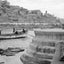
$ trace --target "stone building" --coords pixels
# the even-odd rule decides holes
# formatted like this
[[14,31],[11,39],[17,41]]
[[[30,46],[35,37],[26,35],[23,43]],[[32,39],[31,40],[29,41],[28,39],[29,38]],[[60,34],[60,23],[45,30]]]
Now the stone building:
[[37,30],[34,30],[36,36],[35,36],[29,46],[26,50],[25,52],[20,58],[23,63],[24,64],[64,64],[63,60],[64,62],[64,49],[63,51],[64,47],[64,30],[62,29],[47,29],[39,30],[41,29]]

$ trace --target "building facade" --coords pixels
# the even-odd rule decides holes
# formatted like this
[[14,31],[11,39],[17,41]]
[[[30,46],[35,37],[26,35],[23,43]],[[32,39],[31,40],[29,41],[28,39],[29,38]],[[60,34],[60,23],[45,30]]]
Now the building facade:
[[28,48],[25,52],[20,58],[23,63],[26,64],[63,64],[64,58],[64,49],[63,51],[64,47],[64,30],[62,29],[44,29],[42,30],[35,30],[35,35],[36,35],[33,39]]

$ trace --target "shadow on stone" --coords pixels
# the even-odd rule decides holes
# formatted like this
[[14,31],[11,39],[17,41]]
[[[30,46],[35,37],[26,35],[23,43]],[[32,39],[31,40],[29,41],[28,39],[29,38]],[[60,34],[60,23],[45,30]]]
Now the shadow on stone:
[[62,57],[61,57],[60,61],[64,62],[64,56]]

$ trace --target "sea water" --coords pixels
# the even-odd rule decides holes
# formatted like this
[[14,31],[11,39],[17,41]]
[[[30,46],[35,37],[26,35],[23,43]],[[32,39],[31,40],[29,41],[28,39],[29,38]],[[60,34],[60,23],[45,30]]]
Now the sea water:
[[[26,49],[29,45],[32,40],[32,39],[27,37],[27,38],[16,39],[6,40],[0,40],[0,48],[4,49],[4,50],[10,47],[11,48],[22,48]],[[7,56],[3,55],[1,56],[0,54],[0,64],[1,64],[2,61],[2,64],[23,64],[20,59],[20,56],[25,52],[20,52],[16,54],[14,55],[16,56]]]

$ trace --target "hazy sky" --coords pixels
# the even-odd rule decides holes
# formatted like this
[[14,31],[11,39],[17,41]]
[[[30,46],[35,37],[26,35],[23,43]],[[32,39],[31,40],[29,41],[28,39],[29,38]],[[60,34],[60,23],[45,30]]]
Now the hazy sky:
[[64,18],[64,0],[8,0],[11,4],[16,5],[18,5],[22,7],[26,8],[30,10],[37,9],[39,9],[43,12],[46,10],[50,13],[58,17],[63,18]]

